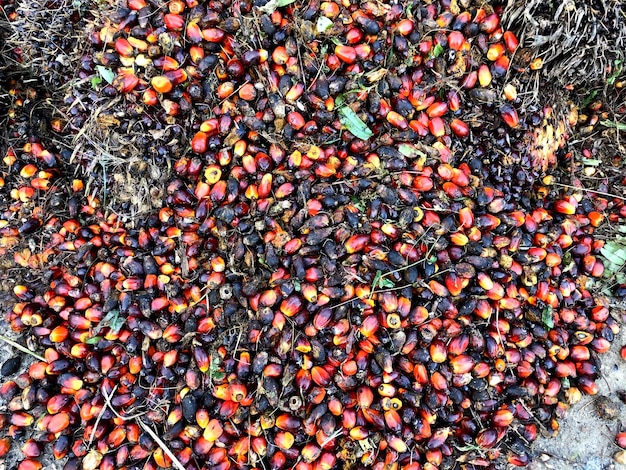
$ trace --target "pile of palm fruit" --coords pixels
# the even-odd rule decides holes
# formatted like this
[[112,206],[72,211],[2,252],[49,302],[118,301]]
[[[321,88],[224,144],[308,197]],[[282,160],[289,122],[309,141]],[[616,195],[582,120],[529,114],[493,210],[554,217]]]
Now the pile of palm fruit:
[[[19,470],[41,469],[40,456],[49,448],[64,469],[267,469],[328,470],[337,468],[422,470],[492,468],[498,459],[523,467],[530,462],[530,445],[539,434],[558,431],[558,418],[584,394],[596,394],[597,355],[607,351],[619,327],[605,303],[588,288],[590,280],[603,277],[602,239],[593,236],[598,226],[626,218],[622,200],[561,187],[554,169],[565,158],[567,124],[546,104],[527,107],[521,94],[542,62],[519,53],[517,36],[500,25],[503,7],[478,6],[467,0],[380,2],[264,0],[121,1],[87,38],[76,76],[84,85],[67,92],[66,119],[50,119],[47,131],[77,136],[103,101],[118,100],[106,123],[120,132],[142,131],[144,156],[172,166],[157,210],[131,225],[114,205],[110,186],[88,183],[91,153],[81,157],[37,132],[29,106],[42,92],[6,78],[9,135],[21,145],[5,148],[2,167],[0,253],[28,272],[14,287],[7,322],[37,358],[20,374],[17,358],[4,363],[1,394],[7,406],[0,418],[0,456],[21,442]],[[170,144],[154,145],[154,134],[167,135]]]

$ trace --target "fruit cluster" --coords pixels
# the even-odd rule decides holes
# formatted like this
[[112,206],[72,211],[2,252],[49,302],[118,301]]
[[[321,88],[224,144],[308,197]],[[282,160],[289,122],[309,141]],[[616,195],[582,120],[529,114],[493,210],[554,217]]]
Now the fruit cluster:
[[[125,130],[138,122],[150,129],[175,128],[188,149],[176,154],[161,209],[134,226],[124,223],[78,180],[67,182],[69,158],[35,140],[5,154],[6,192],[13,202],[2,217],[2,248],[21,266],[42,270],[44,282],[16,285],[17,301],[8,316],[12,328],[34,339],[44,356],[1,388],[10,412],[0,423],[13,440],[35,431],[22,447],[20,470],[42,468],[37,460],[46,442],[67,469],[321,469],[350,468],[433,470],[461,462],[464,469],[490,468],[499,456],[520,467],[530,462],[529,446],[541,428],[556,432],[560,415],[584,393],[597,393],[595,353],[606,352],[619,328],[608,309],[587,290],[587,279],[601,277],[604,269],[594,231],[608,215],[615,221],[626,213],[619,200],[558,192],[544,173],[553,170],[565,136],[550,107],[525,107],[517,91],[538,62],[517,60],[518,39],[500,26],[501,8],[469,6],[467,1],[406,2],[290,1],[170,0],[165,7],[143,0],[127,0],[90,38],[92,51],[84,56],[78,78],[101,77],[99,88],[70,110],[69,128],[78,130],[88,120],[97,100],[116,98],[126,105],[118,116]],[[37,236],[41,244],[17,250],[21,237]],[[49,210],[38,209],[37,200],[49,199]]]

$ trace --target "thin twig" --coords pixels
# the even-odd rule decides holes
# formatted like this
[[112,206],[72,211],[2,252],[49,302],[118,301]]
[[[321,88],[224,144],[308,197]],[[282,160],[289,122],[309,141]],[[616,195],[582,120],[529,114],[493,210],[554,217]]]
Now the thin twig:
[[155,441],[164,452],[172,461],[173,466],[181,470],[186,470],[182,464],[173,453],[154,431],[145,423],[140,419],[135,419],[138,423]]
[[138,413],[134,415],[128,416],[123,416],[117,412],[117,411],[110,402],[114,394],[118,387],[116,384],[109,396],[103,388],[102,392],[105,402],[105,407],[108,406],[110,410],[114,413],[116,417],[125,421],[134,420],[132,419],[137,419],[141,416],[147,413],[147,411],[145,412]]
[[95,437],[96,432],[99,424],[105,411],[106,411],[107,405],[103,406],[98,414],[97,418],[92,430],[87,448],[89,449],[91,446]]
[[561,183],[554,182],[550,184],[552,185],[564,187],[570,189],[589,192],[592,193],[610,197],[626,201],[626,197],[613,194],[605,192],[589,189]]
[[150,427],[139,418],[146,412],[125,417],[121,415],[115,410],[110,401],[118,387],[118,385],[116,385],[109,396],[104,389],[102,392],[105,402],[103,409],[107,407],[114,413],[116,417],[125,421],[131,420],[135,420],[155,441],[164,452],[172,461],[173,466],[180,470],[187,470],[168,447]]
[[25,347],[3,335],[0,335],[0,339],[15,348],[34,357],[39,360],[43,362],[47,362],[45,358],[31,351]]

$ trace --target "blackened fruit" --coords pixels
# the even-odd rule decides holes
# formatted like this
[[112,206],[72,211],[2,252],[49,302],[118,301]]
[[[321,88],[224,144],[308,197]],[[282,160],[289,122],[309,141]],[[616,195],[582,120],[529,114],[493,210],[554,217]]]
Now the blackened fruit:
[[21,366],[22,358],[21,356],[15,356],[6,360],[1,367],[0,372],[2,376],[8,376],[13,374],[17,372]]

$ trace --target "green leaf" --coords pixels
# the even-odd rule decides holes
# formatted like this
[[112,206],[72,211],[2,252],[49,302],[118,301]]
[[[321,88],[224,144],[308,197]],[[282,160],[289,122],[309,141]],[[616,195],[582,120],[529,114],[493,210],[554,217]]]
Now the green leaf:
[[606,127],[611,128],[615,128],[619,130],[620,131],[626,131],[626,124],[617,121],[603,120],[604,121],[600,121],[600,124]]
[[378,283],[379,281],[382,276],[382,272],[379,270],[377,270],[373,281],[372,284],[372,292],[377,289]]
[[95,336],[84,341],[86,345],[87,344],[93,345],[96,344],[102,339],[104,339],[100,336]]
[[364,212],[366,208],[366,207],[363,201],[361,200],[356,196],[352,196],[351,199],[352,203],[360,212]]
[[96,334],[101,332],[104,327],[109,327],[113,333],[119,333],[124,325],[125,323],[125,318],[120,316],[120,312],[117,310],[110,310],[105,316],[92,331]]
[[471,445],[459,446],[454,445],[456,449],[462,452],[482,451],[483,450],[480,446],[469,444]]
[[585,166],[598,166],[602,164],[602,160],[598,159],[584,158],[583,157],[582,162]]
[[107,83],[112,84],[114,80],[115,76],[115,73],[110,69],[106,67],[97,64],[96,68],[100,77],[102,77]]
[[94,76],[93,78],[92,76],[91,83],[92,89],[97,89],[97,88],[102,82],[102,78],[99,76]]
[[316,29],[319,34],[323,34],[324,33],[333,26],[333,21],[325,16],[320,16],[317,21],[316,25]]
[[270,15],[278,8],[287,6],[295,2],[297,0],[270,0],[263,6],[259,8],[259,10],[269,15]]
[[581,103],[580,108],[583,109],[587,107],[594,99],[598,93],[597,89],[590,92]]
[[340,122],[356,137],[362,140],[367,140],[374,135],[373,133],[369,128],[358,116],[352,109],[347,106],[343,106],[338,109],[340,116]]
[[125,319],[120,316],[118,316],[112,320],[110,326],[110,330],[115,334],[119,333],[123,327],[125,323]]
[[572,256],[570,252],[565,252],[563,255],[563,262],[562,264],[563,266],[562,270],[565,274],[565,272],[569,272],[575,265]]
[[606,269],[612,273],[620,270],[626,263],[626,247],[616,242],[610,241],[605,244],[601,249],[601,253],[606,259],[609,263]]
[[426,157],[426,154],[418,149],[414,145],[407,143],[403,143],[398,146],[398,151],[407,158]]
[[615,60],[614,63],[616,67],[616,69],[607,79],[607,84],[612,85],[614,84],[617,78],[618,78],[622,71],[622,61],[620,60]]
[[212,379],[219,381],[223,380],[225,377],[225,373],[219,370],[219,363],[220,361],[218,356],[212,356],[211,359],[211,363],[209,373]]
[[112,319],[117,315],[118,311],[116,310],[111,310],[106,314],[98,324],[94,327],[93,331],[96,335],[97,334],[101,332],[103,328],[109,326]]
[[386,278],[384,274],[379,270],[376,271],[375,277],[372,283],[373,291],[379,288],[394,288],[395,284],[390,279]]
[[444,51],[443,45],[442,47],[441,44],[436,44],[432,50],[431,49],[430,55],[432,58],[436,58],[440,56]]
[[550,306],[546,306],[542,312],[542,321],[548,328],[552,329],[554,326],[553,308]]

